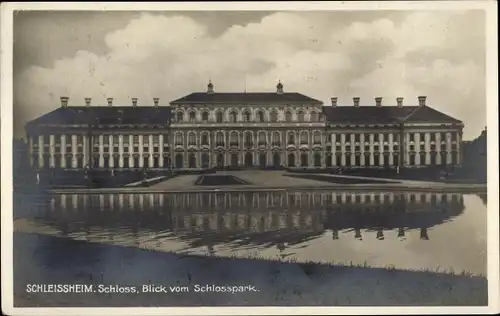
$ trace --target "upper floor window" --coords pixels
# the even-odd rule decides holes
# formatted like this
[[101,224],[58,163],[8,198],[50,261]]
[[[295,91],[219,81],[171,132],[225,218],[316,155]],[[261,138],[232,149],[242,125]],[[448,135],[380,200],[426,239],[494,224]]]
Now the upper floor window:
[[129,144],[130,140],[130,139],[129,135],[124,135],[123,138],[123,143],[125,144]]
[[219,110],[216,114],[216,122],[218,123],[222,123],[223,121],[223,113],[220,111]]
[[360,142],[360,134],[354,134],[354,141],[356,142]]
[[409,133],[409,141],[411,142],[415,140],[415,134],[413,133]]
[[259,122],[264,122],[264,113],[261,111],[260,110],[257,114],[257,118]]
[[458,137],[458,133],[454,132],[452,133],[451,134],[451,141],[457,141]]
[[245,143],[250,144],[252,143],[252,138],[253,140],[252,133],[247,131],[245,134]]
[[272,111],[270,115],[270,121],[273,122],[277,122],[278,118],[278,115],[276,111]]
[[314,132],[313,139],[314,137],[314,143],[316,144],[320,144],[321,142],[321,133],[319,131],[315,131],[317,132]]
[[196,113],[193,111],[192,110],[189,114],[189,118],[190,122],[195,122],[196,118]]
[[209,141],[208,143],[208,134],[203,134],[201,137],[201,144],[204,145],[208,145]]
[[177,122],[182,122],[184,118],[184,113],[182,112],[177,112],[176,117]]
[[108,145],[109,145],[109,140],[110,136],[108,135],[103,135],[103,144]]
[[210,114],[206,111],[205,110],[202,114],[202,121],[206,122],[207,120],[208,122],[209,115]]
[[159,135],[153,135],[153,143],[157,144],[158,142],[159,144]]
[[139,136],[138,135],[134,135],[133,137],[133,141],[134,143],[138,143],[139,141]]
[[303,111],[299,111],[297,115],[298,121],[300,122],[304,122],[305,118],[304,112]]
[[196,143],[196,137],[194,133],[190,133],[188,137],[188,141],[189,145],[195,145]]
[[229,117],[231,122],[237,122],[237,113],[233,111],[231,113],[230,111]]
[[292,120],[292,113],[288,111],[285,113],[285,121],[287,122],[291,122]]
[[318,121],[318,114],[315,112],[311,112],[310,115],[310,121],[314,122]]
[[243,114],[243,118],[245,122],[250,122],[251,118],[251,113],[249,111],[245,111]]

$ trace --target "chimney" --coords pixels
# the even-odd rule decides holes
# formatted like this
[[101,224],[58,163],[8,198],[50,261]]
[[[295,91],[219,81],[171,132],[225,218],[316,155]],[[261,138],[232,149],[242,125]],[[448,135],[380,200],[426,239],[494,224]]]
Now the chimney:
[[377,107],[381,107],[382,105],[382,97],[375,97],[375,102]]
[[331,105],[336,107],[337,105],[338,97],[331,97]]
[[424,96],[420,96],[418,97],[419,105],[420,106],[425,106],[426,104],[426,98],[428,97]]
[[353,103],[355,107],[359,107],[360,97],[353,97]]
[[87,98],[89,97],[85,98],[85,106],[87,106],[87,107],[91,105],[91,98]]
[[108,106],[112,106],[113,104],[113,98],[107,98]]
[[131,98],[132,102],[132,106],[135,107],[137,106],[138,98]]
[[214,86],[211,81],[210,79],[209,82],[207,86],[207,93],[214,93]]
[[153,98],[155,108],[156,107],[160,106],[159,105],[159,98]]
[[397,104],[398,107],[403,107],[403,97],[398,97],[396,98]]
[[68,105],[68,103],[69,97],[66,97],[62,96],[61,98],[60,96],[61,106],[62,107],[67,107]]
[[283,91],[283,85],[280,80],[279,83],[277,85],[277,94],[281,94],[285,93]]

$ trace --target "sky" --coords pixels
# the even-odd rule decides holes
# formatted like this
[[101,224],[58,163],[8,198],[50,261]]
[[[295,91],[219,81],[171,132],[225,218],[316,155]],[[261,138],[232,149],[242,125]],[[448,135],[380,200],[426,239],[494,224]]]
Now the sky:
[[169,102],[192,92],[204,92],[210,78],[217,92],[275,92],[278,79],[283,83],[285,92],[298,92],[320,100],[329,105],[331,96],[339,97],[339,104],[352,106],[352,96],[361,97],[361,105],[374,105],[374,97],[383,97],[383,105],[395,105],[397,97],[403,97],[406,105],[418,105],[417,95],[425,95],[429,106],[465,122],[464,140],[475,139],[486,126],[485,65],[485,13],[481,11],[455,11],[291,11],[285,12],[265,11],[174,11],[158,12],[46,11],[17,11],[14,16],[14,135],[23,137],[26,122],[60,107],[60,96],[69,96],[69,106],[84,106],[84,97],[92,97],[92,104],[106,105],[106,97],[113,97],[116,105],[131,105],[131,98],[137,96],[139,105],[152,105],[154,97],[160,97],[160,106],[167,106]]

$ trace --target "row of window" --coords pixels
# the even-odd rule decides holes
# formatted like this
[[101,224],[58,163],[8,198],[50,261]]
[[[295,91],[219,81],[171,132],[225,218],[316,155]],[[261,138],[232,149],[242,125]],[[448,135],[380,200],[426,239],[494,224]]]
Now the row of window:
[[[446,134],[448,134],[443,132],[439,132],[437,133],[429,133],[430,140],[431,142],[435,142],[438,138],[442,141],[446,141]],[[424,141],[424,134],[421,133],[408,133],[409,141],[413,143],[416,139],[416,134],[420,134],[420,141]],[[452,142],[456,142],[458,138],[458,133],[454,132],[451,133],[451,140]]]
[[[243,111],[241,119],[242,122],[265,122],[266,119],[264,111],[257,111],[254,117],[250,111]],[[193,123],[197,121],[196,113],[194,111],[190,111],[186,117],[185,113],[182,111],[176,112],[175,118],[178,123],[187,121]],[[236,111],[232,111],[228,113],[228,118],[229,122],[239,122],[240,120]],[[215,112],[215,122],[220,123],[224,123],[224,114],[222,110]],[[279,116],[277,111],[271,111],[269,114],[269,122],[279,122]],[[306,116],[304,111],[298,111],[295,121],[302,122],[306,122]],[[319,121],[320,115],[314,111],[310,113],[308,121],[313,122]],[[284,122],[293,122],[294,120],[292,112],[288,111],[284,113]],[[201,122],[208,122],[210,116],[208,111],[203,111],[201,114]]]
[[[361,135],[364,135],[365,142],[370,139],[370,134],[345,134],[345,141],[361,142]],[[119,135],[102,135],[103,145],[115,144],[119,144]],[[374,142],[382,142],[389,139],[390,132],[389,133],[373,134]],[[193,132],[188,134],[188,143],[192,145],[196,144],[197,135]],[[247,131],[244,135],[245,143],[253,144],[253,134]],[[316,144],[321,143],[321,133],[317,131],[313,133],[313,142]],[[234,131],[229,134],[230,142],[238,142],[238,133]],[[218,132],[215,137],[217,143],[224,143],[224,133]],[[281,132],[273,132],[272,137],[275,142],[280,143],[281,136]],[[179,133],[175,136],[175,144],[183,144],[183,134]],[[258,142],[265,142],[267,137],[266,131],[258,134]],[[304,132],[300,134],[301,143],[308,143],[308,133]],[[208,146],[208,134],[201,134],[201,143]],[[76,135],[76,142],[77,146],[83,145],[83,135]],[[153,134],[152,139],[153,145],[159,144],[159,134]],[[288,143],[295,143],[295,134],[288,133]],[[54,135],[55,145],[61,144],[61,135]],[[123,144],[126,145],[130,144],[130,138],[128,134],[123,137]],[[132,135],[132,141],[135,145],[139,143],[139,135]],[[50,142],[49,135],[44,135],[44,144],[49,146]],[[67,140],[71,139],[71,135],[66,135],[66,145],[68,147],[72,146],[72,142],[68,142]],[[101,138],[97,136],[93,137],[94,145],[98,145]],[[393,134],[393,142],[399,142],[399,134]],[[145,146],[149,146],[149,135],[143,135],[146,137]],[[435,141],[436,134],[431,132],[431,142]],[[457,133],[451,133],[452,137],[452,141],[456,141]],[[414,137],[415,133],[409,133],[410,137],[410,141],[414,141]],[[415,150],[415,145],[410,144],[410,150]],[[420,144],[420,150],[424,150],[424,144]],[[445,144],[441,144],[441,149],[445,151]],[[164,135],[164,140],[168,140],[168,135]],[[36,142],[34,144],[36,148],[39,143]],[[435,143],[430,146],[435,148]],[[454,143],[453,147],[458,146]]]
[[[344,158],[344,166],[351,167],[373,166],[384,167],[390,167],[390,157],[385,155],[377,155],[373,156],[373,164],[370,164],[367,156],[362,163],[362,157],[359,155],[352,156],[348,154],[344,155],[328,155],[324,158],[326,167],[339,166]],[[176,154],[173,167],[178,169],[187,168],[197,168],[197,158],[195,153],[188,154],[187,165],[185,163],[183,154]],[[426,163],[426,155],[423,153],[419,155],[419,163],[416,162],[416,155],[410,155],[408,165],[412,166],[419,165],[437,165],[438,162],[436,153],[429,155],[429,163]],[[170,167],[171,162],[169,157],[153,157],[153,165],[149,165],[149,159],[143,159],[143,167],[150,168],[148,167],[160,168],[160,159],[163,159],[163,165],[165,168]],[[112,164],[115,168],[119,168],[119,157],[111,156],[109,157],[102,157],[104,163],[103,168],[109,168]],[[132,165],[129,159],[123,159],[123,168],[140,168],[140,157],[132,157]],[[62,159],[65,159],[65,166],[71,169],[72,157],[54,156],[54,163],[57,168],[61,167]],[[299,165],[302,167],[308,167],[310,163],[309,161],[310,153],[304,152],[299,154]],[[314,167],[322,167],[322,160],[321,153],[315,151],[312,155]],[[201,153],[201,168],[207,168],[210,166],[210,157],[208,153]],[[281,153],[272,153],[272,164],[277,167],[282,166],[281,157]],[[244,157],[243,165],[250,166],[254,166],[253,153],[246,153]],[[238,154],[234,153],[230,155],[229,165],[236,167],[240,165]],[[267,166],[267,153],[260,153],[258,156],[258,164],[263,167]],[[221,167],[227,165],[225,161],[225,155],[221,153],[216,156],[216,165]],[[287,166],[290,167],[296,167],[296,155],[289,152]],[[458,161],[458,154],[452,151],[450,165],[456,165]],[[399,155],[393,155],[392,160],[392,166],[399,166]],[[449,163],[445,153],[441,154],[440,164],[445,165]],[[84,164],[83,157],[77,157],[77,168],[83,168]],[[93,168],[100,168],[99,159],[93,159]],[[34,166],[38,165],[38,156],[34,156],[33,160]],[[49,159],[44,159],[44,167],[49,167]]]

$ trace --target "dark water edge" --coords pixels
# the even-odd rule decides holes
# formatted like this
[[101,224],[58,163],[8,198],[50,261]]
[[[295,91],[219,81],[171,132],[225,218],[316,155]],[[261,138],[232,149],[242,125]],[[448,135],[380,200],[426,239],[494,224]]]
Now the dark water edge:
[[[183,256],[129,247],[96,244],[57,237],[23,233],[14,233],[14,307],[125,307],[224,306],[486,306],[488,302],[486,277],[457,276],[428,272],[419,272],[374,268],[343,267],[320,264],[307,264],[276,262],[262,260]],[[95,289],[100,285],[136,286],[140,290],[142,285],[152,284],[168,286],[187,286],[191,291],[187,293],[162,293],[114,294],[92,293],[69,294],[63,293],[26,293],[26,284],[89,284]],[[194,284],[206,285],[253,285],[258,291],[249,291],[242,293],[195,293]]]

